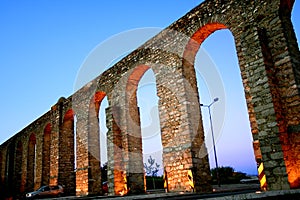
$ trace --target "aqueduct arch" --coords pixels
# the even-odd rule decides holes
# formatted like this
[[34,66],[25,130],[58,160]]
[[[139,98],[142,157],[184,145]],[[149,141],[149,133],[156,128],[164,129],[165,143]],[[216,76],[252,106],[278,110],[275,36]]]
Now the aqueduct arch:
[[[299,68],[300,58],[299,49],[290,18],[294,0],[257,1],[207,0],[110,68],[68,98],[62,98],[48,112],[0,146],[0,156],[2,163],[0,168],[1,184],[11,186],[17,170],[22,172],[21,186],[26,184],[28,190],[47,182],[41,170],[48,161],[47,154],[42,154],[50,136],[50,148],[49,184],[61,183],[68,186],[67,192],[82,195],[101,193],[101,180],[99,148],[99,104],[106,95],[110,106],[106,110],[108,133],[108,167],[110,194],[118,194],[125,193],[129,190],[134,193],[144,192],[139,113],[136,100],[136,92],[138,81],[147,69],[151,68],[155,74],[159,104],[159,114],[161,126],[164,165],[168,174],[169,191],[191,191],[187,176],[188,170],[193,173],[196,192],[208,192],[212,190],[209,184],[209,168],[204,139],[194,67],[195,56],[203,41],[212,33],[220,29],[229,29],[234,37],[247,103],[253,138],[260,150],[269,190],[278,190],[294,188],[300,188],[300,172],[298,168],[300,161],[297,155],[300,150],[300,72]],[[36,145],[36,173],[33,173],[32,166],[25,160],[32,159],[32,145]],[[74,170],[74,126],[76,130],[76,152],[77,164]],[[17,142],[24,138],[28,139],[22,151]],[[17,152],[22,152],[22,159],[15,156]],[[76,127],[74,121],[75,113],[76,114]],[[35,132],[35,139],[30,137]],[[21,191],[18,187],[14,191]]]

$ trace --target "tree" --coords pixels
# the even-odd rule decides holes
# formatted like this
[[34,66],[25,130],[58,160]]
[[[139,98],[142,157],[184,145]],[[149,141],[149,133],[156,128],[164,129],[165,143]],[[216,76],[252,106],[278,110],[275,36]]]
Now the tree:
[[[234,168],[230,167],[231,166],[228,166],[224,167],[219,167],[218,170],[220,180],[221,184],[228,184],[239,183],[241,179],[246,178],[247,178],[246,173],[239,172],[235,172]],[[213,181],[216,181],[217,179],[216,168],[212,168],[211,171]]]
[[[149,156],[148,161],[149,165],[146,164],[148,163],[144,163],[144,167],[146,171],[146,174],[150,176],[157,176],[157,174],[159,170],[160,165],[156,163],[155,163],[155,159],[152,158],[150,154],[150,158]],[[153,165],[155,164],[155,166]]]
[[159,170],[160,165],[156,163],[155,164],[155,159],[152,158],[150,154],[150,157],[148,159],[148,164],[150,165],[147,165],[147,163],[144,163],[144,167],[147,175],[150,176],[152,176],[153,186],[154,190],[155,188],[155,182],[154,177],[156,177]]

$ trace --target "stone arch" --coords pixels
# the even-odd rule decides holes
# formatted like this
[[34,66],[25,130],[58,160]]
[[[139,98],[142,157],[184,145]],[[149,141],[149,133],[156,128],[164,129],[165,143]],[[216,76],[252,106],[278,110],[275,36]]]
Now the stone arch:
[[123,70],[124,74],[112,89],[109,93],[108,98],[110,107],[106,109],[108,133],[108,174],[111,174],[108,178],[110,193],[120,195],[124,195],[130,190],[131,193],[137,193],[144,192],[145,189],[144,184],[144,176],[142,152],[142,146],[139,113],[137,106],[136,92],[138,83],[144,72],[150,68],[145,65],[137,65],[133,62],[132,64],[133,69]]
[[[198,28],[191,36],[191,38],[187,45],[183,54],[184,59],[183,60],[184,72],[185,76],[196,92],[197,88],[196,84],[196,78],[194,70],[194,66],[195,56],[203,41],[216,31],[223,29],[229,29],[233,35],[236,42],[236,48],[238,52],[239,61],[244,60],[241,56],[240,40],[243,36],[240,35],[234,24],[232,24],[226,20],[227,16],[224,17],[217,20],[205,19],[202,21],[208,21],[208,23],[202,22],[203,25]],[[246,70],[243,65],[245,63],[241,62],[240,68],[242,76],[244,88],[245,88],[245,94],[247,102],[249,117],[251,125],[253,139],[255,140],[255,143],[259,143],[257,139],[257,135],[259,131],[258,125],[253,103],[251,102],[252,96],[251,92],[249,92],[248,78],[245,76]],[[256,159],[258,164],[262,162],[261,158],[262,158],[260,153],[258,153]],[[256,148],[255,153],[260,151],[259,145],[255,144]],[[194,186],[197,187],[197,178]],[[195,149],[199,148],[196,144]],[[246,20],[244,24],[247,24]],[[231,28],[232,25],[235,28]],[[249,25],[246,27],[249,28]],[[266,55],[262,55],[266,57]]]
[[139,193],[145,190],[144,171],[143,163],[142,140],[140,118],[140,113],[137,100],[137,95],[138,85],[145,72],[151,68],[147,65],[137,65],[130,73],[126,84],[125,93],[125,108],[128,109],[126,116],[127,135],[125,137],[125,145],[123,141],[123,146],[128,148],[123,153],[123,157],[127,158],[129,161],[127,165],[129,169],[127,172],[127,184],[130,189],[132,193]]
[[[223,23],[213,21],[205,19],[209,23],[199,23],[203,25],[198,28],[191,36],[184,49],[182,62],[183,68],[183,75],[189,84],[192,90],[196,97],[195,101],[197,102],[198,106],[200,106],[200,98],[198,92],[196,75],[194,66],[196,55],[202,44],[210,35],[219,30],[228,29],[227,25]],[[206,153],[206,155],[202,157],[198,156],[193,156],[193,163],[206,163],[206,165],[203,165],[203,168],[199,167],[194,167],[192,173],[194,178],[195,190],[199,192],[199,191],[203,191],[203,177],[202,172],[209,173],[208,154]],[[203,147],[204,141],[204,132],[202,122],[202,117],[200,113],[200,117],[198,120],[194,120],[197,129],[194,138],[191,148],[193,152],[200,152],[204,150],[206,152],[206,148]]]
[[[111,155],[120,156],[114,159],[114,165],[118,159],[119,166],[114,166],[111,173],[115,173],[111,179],[118,183],[119,187],[113,184],[111,188],[116,189],[111,193],[118,194],[123,194],[124,189],[123,185],[127,185],[131,192],[138,193],[144,190],[143,173],[142,152],[141,154],[142,145],[138,139],[141,139],[141,134],[138,108],[136,102],[136,93],[137,85],[145,72],[151,67],[156,77],[157,94],[159,97],[159,115],[161,127],[164,166],[167,166],[169,180],[172,180],[169,185],[171,190],[176,191],[187,191],[191,190],[188,179],[188,171],[193,169],[196,165],[193,160],[191,154],[192,138],[200,136],[194,134],[193,130],[196,125],[189,122],[192,109],[195,116],[200,116],[200,109],[195,109],[190,106],[186,106],[189,101],[195,102],[195,96],[189,87],[182,74],[181,61],[178,52],[174,52],[162,49],[153,49],[146,47],[136,52],[137,61],[142,54],[146,59],[142,62],[130,62],[127,69],[122,70],[123,74],[118,81],[114,81],[113,91],[108,95],[111,107],[107,111],[113,117],[109,120],[109,126],[111,126],[110,134],[115,148],[111,150]],[[203,186],[202,191],[210,191],[210,186],[205,182],[209,180],[209,171],[204,173],[205,178],[201,178]],[[203,166],[208,169],[208,163],[203,162]],[[176,158],[176,164],[174,165],[174,158]],[[183,165],[181,160],[185,160]],[[165,59],[160,60],[161,56]],[[131,152],[138,152],[134,154]]]
[[65,193],[70,195],[75,194],[75,182],[74,163],[75,159],[74,158],[74,112],[71,108],[64,113],[62,123],[60,127],[59,140],[59,167],[58,180],[58,184],[61,184],[65,186]]
[[[135,151],[140,151],[139,142],[133,141],[129,134],[139,134],[139,122],[135,96],[135,84],[150,64],[156,75],[159,102],[161,130],[163,137],[165,171],[167,172],[169,189],[173,191],[192,191],[188,181],[188,173],[192,172],[196,181],[195,186],[195,192],[202,192],[211,191],[209,184],[208,162],[206,157],[201,157],[200,153],[206,153],[204,148],[200,147],[204,140],[201,121],[194,116],[200,116],[199,109],[199,97],[196,91],[195,74],[193,67],[194,57],[203,40],[216,30],[227,28],[233,33],[239,61],[246,97],[253,137],[261,154],[261,160],[265,167],[265,172],[269,189],[274,190],[296,188],[300,187],[299,155],[300,149],[300,74],[299,70],[300,56],[298,45],[290,18],[294,0],[252,1],[241,1],[207,0],[202,3],[138,49],[131,53],[100,76],[101,81],[94,80],[97,84],[90,83],[77,93],[83,99],[79,98],[79,107],[85,111],[78,113],[80,123],[80,133],[82,137],[82,168],[78,169],[78,174],[82,173],[85,177],[77,177],[83,182],[88,182],[89,160],[88,152],[91,144],[86,144],[88,137],[94,135],[87,132],[95,129],[88,126],[96,121],[96,115],[90,115],[90,121],[87,125],[89,111],[97,109],[97,105],[89,107],[90,98],[82,95],[92,91],[93,86],[101,86],[109,98],[111,105],[107,110],[109,134],[109,140],[114,141],[110,147],[111,163],[120,164],[120,169],[110,164],[113,170],[110,178],[120,182],[122,187],[129,186],[132,191],[142,189],[141,185],[136,187],[133,185],[142,180],[141,175],[131,176],[129,168],[134,161],[140,162],[139,156],[133,157],[129,153]],[[53,124],[53,165],[53,182],[56,183],[58,173],[58,183],[66,185],[66,193],[70,194],[75,193],[74,178],[74,112],[69,108],[71,103],[70,99],[61,98],[57,104],[51,108],[49,115]],[[36,142],[40,143],[40,137],[36,138],[35,134],[27,135],[34,127],[40,127],[41,121],[37,120],[21,132],[28,140],[24,149],[24,160],[27,155],[27,169],[24,169],[24,176],[27,176],[27,189],[34,189],[35,173]],[[13,139],[4,144],[3,156],[2,177],[6,189],[11,188],[14,172],[16,166],[15,159],[16,147]],[[114,96],[112,90],[119,89],[115,87],[122,77],[126,77],[119,94]],[[177,51],[173,55],[167,54],[173,50]],[[187,38],[177,37],[184,34]],[[125,94],[128,90],[133,94]],[[127,119],[132,117],[132,123]],[[13,193],[8,190],[7,195]],[[133,182],[136,176],[138,181]],[[138,125],[133,127],[130,123]],[[122,156],[119,161],[117,156]],[[120,176],[116,177],[117,172]]]
[[42,152],[43,150],[42,159],[42,185],[46,185],[50,183],[50,154],[51,136],[51,125],[49,122],[45,127],[43,133],[43,143]]
[[[185,68],[190,69],[188,68],[194,65],[196,54],[200,47],[203,41],[207,38],[213,33],[218,30],[225,29],[228,27],[222,23],[215,22],[211,22],[204,25],[194,32],[186,46],[183,55],[184,61],[183,59],[183,64]],[[189,81],[191,82],[195,82],[194,79],[193,81]]]
[[36,189],[35,187],[36,169],[36,156],[37,158],[36,149],[37,141],[36,136],[33,132],[29,137],[28,145],[27,160],[27,179],[26,183],[27,185],[26,190],[28,191]]
[[[229,28],[234,35],[239,62],[247,103],[253,138],[259,148],[257,152],[261,152],[261,158],[256,160],[260,163],[263,162],[267,179],[268,188],[272,190],[277,189],[286,189],[299,187],[299,171],[296,166],[299,164],[296,157],[296,152],[300,150],[296,141],[299,141],[298,133],[299,131],[299,104],[294,103],[299,100],[299,70],[297,70],[297,63],[299,63],[300,56],[296,38],[290,20],[292,8],[294,1],[284,0],[279,1],[274,1],[268,5],[261,6],[261,4],[253,3],[246,5],[258,10],[257,12],[250,11],[244,8],[240,14],[248,17],[240,18],[240,25],[231,20],[227,13],[223,16],[219,16],[212,11],[206,11],[201,5],[197,8],[202,11],[203,18],[198,18],[198,25],[193,26],[194,33],[188,32],[195,41],[194,43],[190,41],[185,49],[183,63],[185,76],[188,77],[190,83],[194,83],[195,78],[192,71],[194,52],[205,38],[214,31],[224,28]],[[267,15],[271,8],[280,10],[274,15]],[[238,5],[236,4],[229,9],[232,10]],[[281,166],[284,161],[285,165]]]

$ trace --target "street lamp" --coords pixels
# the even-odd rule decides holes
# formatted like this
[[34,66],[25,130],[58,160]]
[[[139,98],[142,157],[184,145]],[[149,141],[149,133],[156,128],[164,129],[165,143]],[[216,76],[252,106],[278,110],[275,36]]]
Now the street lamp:
[[211,130],[213,145],[214,155],[216,167],[216,173],[218,186],[220,187],[220,179],[218,170],[218,166],[217,157],[215,143],[213,129],[213,127],[211,113],[210,107],[216,102],[220,99],[219,98],[215,98],[213,101],[213,102],[208,105],[200,104],[200,106],[205,107],[207,107],[209,112],[209,116],[210,120]]

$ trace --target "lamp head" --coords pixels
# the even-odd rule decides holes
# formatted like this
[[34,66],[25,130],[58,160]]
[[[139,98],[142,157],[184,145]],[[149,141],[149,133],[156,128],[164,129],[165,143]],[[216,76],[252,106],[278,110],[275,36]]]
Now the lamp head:
[[214,102],[217,102],[219,99],[220,98],[216,98],[215,97]]

